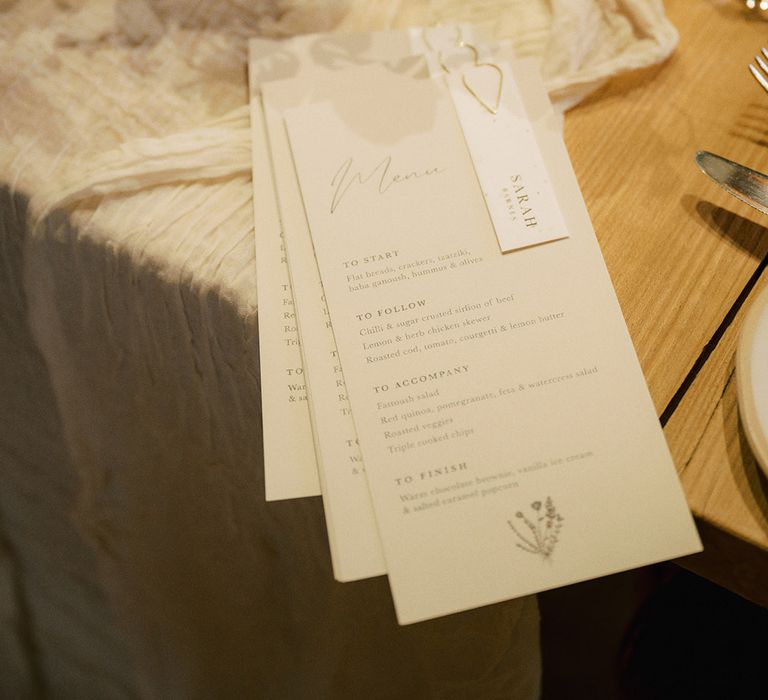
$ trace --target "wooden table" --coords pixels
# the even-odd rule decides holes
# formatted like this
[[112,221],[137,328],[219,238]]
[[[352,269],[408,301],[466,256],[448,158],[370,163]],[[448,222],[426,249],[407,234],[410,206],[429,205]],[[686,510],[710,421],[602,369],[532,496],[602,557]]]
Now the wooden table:
[[736,2],[696,2],[667,0],[667,13],[680,32],[680,48],[666,64],[614,80],[565,117],[566,140],[604,255],[690,505],[696,518],[706,551],[680,560],[679,564],[763,605],[768,605],[768,485],[746,442],[738,415],[734,360],[741,324],[751,301],[768,282],[768,218],[720,190],[695,167],[695,151],[706,149],[765,172],[768,168],[768,97],[749,74],[747,64],[768,39],[768,24],[743,10]]

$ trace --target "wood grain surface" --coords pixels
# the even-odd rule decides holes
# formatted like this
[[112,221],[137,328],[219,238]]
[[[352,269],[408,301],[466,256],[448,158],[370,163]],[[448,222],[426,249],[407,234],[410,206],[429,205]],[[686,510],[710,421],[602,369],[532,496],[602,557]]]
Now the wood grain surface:
[[768,37],[768,24],[743,10],[737,2],[691,2],[672,0],[666,3],[667,12],[680,33],[680,48],[666,64],[614,80],[565,117],[566,140],[601,246],[690,505],[700,525],[705,551],[680,563],[762,604],[768,604],[768,491],[739,425],[733,364],[740,326],[751,299],[766,284],[764,268],[768,252],[768,218],[719,189],[695,167],[696,150],[709,150],[759,170],[768,171],[768,99],[746,68]]

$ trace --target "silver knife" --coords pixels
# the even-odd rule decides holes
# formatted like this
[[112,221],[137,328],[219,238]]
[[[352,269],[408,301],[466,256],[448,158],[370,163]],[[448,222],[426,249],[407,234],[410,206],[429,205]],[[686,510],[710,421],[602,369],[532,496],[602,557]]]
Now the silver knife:
[[715,154],[705,151],[698,151],[695,157],[697,164],[701,170],[724,189],[739,199],[763,213],[768,214],[768,176],[760,172],[753,170]]

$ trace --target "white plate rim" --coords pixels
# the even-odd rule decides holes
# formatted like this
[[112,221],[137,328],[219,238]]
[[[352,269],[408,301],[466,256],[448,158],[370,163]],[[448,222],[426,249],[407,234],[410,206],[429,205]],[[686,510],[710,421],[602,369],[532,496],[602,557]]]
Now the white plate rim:
[[768,477],[768,436],[762,430],[755,400],[752,367],[753,348],[757,326],[763,315],[768,313],[768,286],[755,298],[746,314],[741,330],[737,349],[735,365],[739,411],[746,438],[758,463]]

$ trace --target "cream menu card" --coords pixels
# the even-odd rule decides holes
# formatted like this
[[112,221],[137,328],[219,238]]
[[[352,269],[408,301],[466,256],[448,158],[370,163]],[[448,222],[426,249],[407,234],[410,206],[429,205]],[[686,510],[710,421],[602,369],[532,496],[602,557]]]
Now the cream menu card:
[[389,61],[395,66],[412,54],[435,49],[455,41],[456,36],[473,38],[473,28],[440,27],[428,30],[394,31],[359,34],[323,34],[298,36],[281,42],[254,38],[249,45],[249,73],[251,108],[257,288],[259,309],[259,329],[266,500],[274,500],[319,495],[320,487],[307,400],[307,383],[301,353],[297,322],[278,201],[280,192],[275,187],[270,147],[267,141],[266,121],[261,104],[262,86],[270,81],[301,77],[311,87],[313,79],[333,74],[351,66],[363,65],[377,61]]
[[[399,622],[410,623],[697,551],[700,546],[566,153],[540,87],[511,63],[502,64],[505,79],[521,85],[570,238],[502,255],[444,82],[417,78],[373,66],[344,70],[325,101],[286,112],[286,124],[370,489]],[[514,162],[498,187],[518,181]]]
[[284,244],[288,259],[295,315],[302,346],[302,360],[315,445],[318,472],[321,480],[324,509],[334,575],[337,580],[347,581],[379,575],[385,572],[384,561],[345,385],[327,310],[283,120],[283,110],[322,97],[327,86],[337,78],[315,76],[311,79],[280,81],[265,84],[262,89],[262,101],[281,216]]
[[[262,103],[282,224],[283,242],[288,261],[295,318],[301,340],[303,367],[322,491],[334,576],[342,582],[384,574],[385,565],[345,385],[328,314],[283,120],[283,112],[297,105],[322,101],[328,90],[337,90],[343,74],[326,72],[295,80],[267,82],[262,88]],[[499,152],[502,157],[510,152],[525,161],[522,165],[527,173],[539,174],[533,167],[541,161],[535,143],[517,128],[517,133],[509,133],[517,124],[505,124],[506,150]],[[415,58],[387,65],[389,71],[415,74],[424,70],[423,61]],[[521,98],[511,81],[504,91],[505,103],[516,104]],[[522,214],[516,223],[531,234],[516,246],[528,244],[541,226],[526,229]],[[498,133],[489,134],[489,146],[497,150]],[[543,220],[543,206],[536,205],[537,222]],[[529,131],[529,121],[524,113],[517,117]],[[495,202],[502,203],[510,196],[500,193]],[[505,206],[504,217],[513,223]],[[534,191],[529,189],[526,197],[535,197]],[[521,214],[533,207],[532,203],[521,210]],[[555,201],[553,209],[559,212]]]

